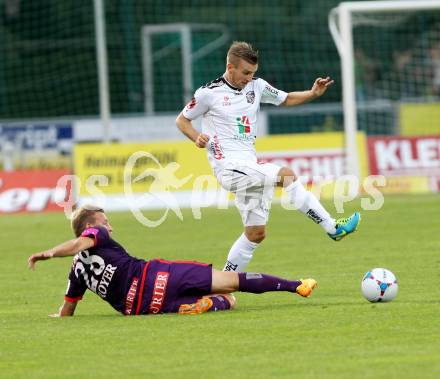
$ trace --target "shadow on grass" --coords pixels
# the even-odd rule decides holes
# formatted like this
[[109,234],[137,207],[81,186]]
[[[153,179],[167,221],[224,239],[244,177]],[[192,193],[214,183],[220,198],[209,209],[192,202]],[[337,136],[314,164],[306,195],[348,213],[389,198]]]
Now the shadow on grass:
[[325,303],[321,302],[317,303],[306,302],[300,302],[280,304],[262,304],[261,306],[255,305],[250,306],[246,305],[241,306],[238,303],[237,311],[254,311],[288,309],[318,308],[320,309],[333,308],[337,307],[347,309],[345,308],[366,307],[372,308],[379,307],[395,307],[411,305],[427,305],[440,304],[440,300],[428,300],[400,301],[371,303],[366,301],[349,301],[329,302]]
[[[280,304],[267,304],[267,303],[259,305],[253,304],[252,305],[246,304],[242,305],[238,304],[237,308],[231,313],[240,313],[268,311],[288,310],[312,308],[316,309],[339,308],[345,309],[349,308],[362,307],[376,308],[377,307],[395,307],[413,305],[440,305],[440,300],[410,300],[379,303],[370,303],[366,301],[354,301],[322,302],[311,302],[299,300],[300,301]],[[113,319],[117,320],[124,319],[142,319],[146,316],[149,319],[155,319],[167,317],[183,317],[175,313],[161,314],[157,315],[144,315],[140,317],[125,316],[121,314],[109,312],[110,313],[88,314],[77,314],[71,318],[62,318],[68,320],[100,320],[98,319],[106,320]],[[230,312],[219,312],[223,314]],[[185,318],[190,317],[194,317],[192,316],[185,316]],[[210,312],[207,314],[212,314],[215,312]],[[59,318],[54,318],[55,320]]]

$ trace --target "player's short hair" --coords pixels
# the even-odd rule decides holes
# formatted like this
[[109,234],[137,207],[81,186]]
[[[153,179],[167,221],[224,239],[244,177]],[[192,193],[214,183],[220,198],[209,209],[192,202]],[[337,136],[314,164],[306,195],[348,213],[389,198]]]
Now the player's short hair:
[[230,47],[227,54],[227,63],[230,63],[237,67],[240,59],[242,59],[249,63],[254,65],[258,63],[258,51],[254,50],[251,44],[243,41],[234,41]]
[[79,208],[75,209],[71,216],[71,226],[74,233],[76,237],[79,237],[85,229],[87,223],[94,223],[95,219],[96,213],[100,212],[104,213],[104,210],[102,208],[92,205],[84,205]]

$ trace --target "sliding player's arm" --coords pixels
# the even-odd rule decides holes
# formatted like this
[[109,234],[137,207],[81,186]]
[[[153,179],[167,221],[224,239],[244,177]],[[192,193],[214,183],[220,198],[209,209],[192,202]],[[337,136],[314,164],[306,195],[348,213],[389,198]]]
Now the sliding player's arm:
[[45,260],[50,259],[56,257],[61,257],[74,256],[79,252],[93,247],[95,243],[94,239],[86,237],[78,237],[78,238],[71,240],[65,242],[48,250],[38,253],[31,255],[28,260],[28,264],[30,269],[34,270],[36,262],[40,260]]
[[59,311],[58,313],[49,315],[51,317],[58,317],[73,316],[78,302],[77,301],[73,302],[72,302],[65,300],[63,304],[59,309]]
[[[87,287],[85,283],[77,272],[81,272],[81,267],[83,268],[82,264],[78,261],[77,257],[75,257],[69,274],[69,278],[66,292],[64,298],[64,302],[59,309],[58,313],[49,315],[51,317],[58,317],[73,316],[78,302],[82,299]],[[79,270],[77,266],[77,265],[79,265]]]

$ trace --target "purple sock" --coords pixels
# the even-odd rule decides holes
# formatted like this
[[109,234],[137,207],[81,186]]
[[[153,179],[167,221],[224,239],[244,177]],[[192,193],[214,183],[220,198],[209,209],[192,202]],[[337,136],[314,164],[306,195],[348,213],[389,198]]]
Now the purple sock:
[[213,305],[211,309],[208,311],[214,311],[227,310],[231,307],[229,302],[224,296],[220,295],[216,295],[214,296],[210,296],[211,300],[213,301]]
[[261,293],[275,291],[281,291],[296,292],[296,288],[301,285],[301,281],[291,281],[276,277],[265,274],[255,273],[239,273],[239,291],[244,292],[257,293]]

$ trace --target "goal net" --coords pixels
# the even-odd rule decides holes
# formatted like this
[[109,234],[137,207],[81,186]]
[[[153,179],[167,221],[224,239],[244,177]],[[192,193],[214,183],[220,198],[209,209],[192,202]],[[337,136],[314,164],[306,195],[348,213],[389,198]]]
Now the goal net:
[[[347,136],[347,149],[349,160],[356,161],[350,136],[356,130],[363,130],[369,135],[393,135],[406,136],[435,135],[440,133],[440,1],[367,1],[341,3],[339,7],[332,10],[329,18],[331,30],[341,56],[343,79],[344,124]],[[351,173],[355,172],[355,168],[351,166]]]
[[408,124],[407,119],[398,117],[404,112],[406,105],[413,104],[432,104],[440,107],[438,101],[440,94],[440,7],[437,12],[428,11],[400,12],[393,12],[385,14],[353,14],[354,38],[355,84],[356,94],[356,101],[359,105],[359,129],[364,130],[369,134],[401,134],[440,133],[440,123],[430,116],[424,120],[420,119],[417,125]]

